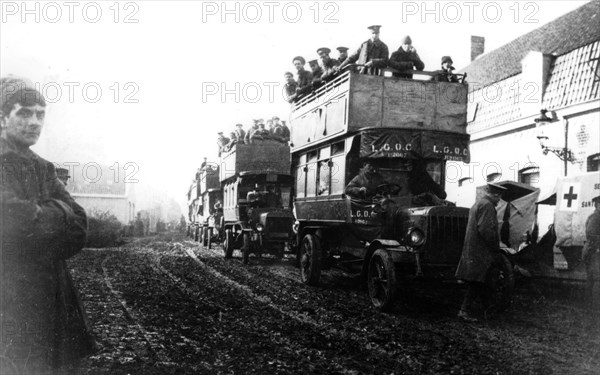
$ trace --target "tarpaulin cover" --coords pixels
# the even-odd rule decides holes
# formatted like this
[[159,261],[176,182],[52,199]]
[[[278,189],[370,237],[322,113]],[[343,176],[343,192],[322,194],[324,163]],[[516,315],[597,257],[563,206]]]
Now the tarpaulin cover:
[[556,209],[554,219],[554,224],[555,232],[557,237],[556,246],[583,246],[585,239],[585,224],[587,219],[592,213],[594,209],[591,199],[600,195],[600,172],[592,172],[581,175],[564,178],[557,181],[556,192]]
[[500,238],[502,243],[507,247],[518,249],[519,245],[526,240],[526,232],[532,234],[534,225],[536,221],[536,202],[539,196],[540,191],[538,188],[530,187],[526,189],[521,186],[516,186],[519,183],[512,182],[515,186],[519,194],[510,195],[511,191],[511,183],[502,185],[508,189],[508,197],[504,197],[498,204],[496,208],[500,232]]
[[438,131],[403,129],[380,129],[366,131],[361,134],[361,139],[360,158],[403,158],[418,159],[422,158],[461,161],[467,163],[470,161],[469,144],[470,135],[466,134],[461,134]]

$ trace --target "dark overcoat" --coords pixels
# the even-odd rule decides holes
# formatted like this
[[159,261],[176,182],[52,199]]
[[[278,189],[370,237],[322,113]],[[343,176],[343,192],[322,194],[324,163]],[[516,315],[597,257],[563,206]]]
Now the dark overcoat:
[[497,214],[494,203],[486,196],[475,203],[470,210],[469,215],[464,245],[461,258],[458,265],[456,273],[456,278],[468,281],[481,282],[485,282],[487,271],[499,255],[499,241]]
[[370,61],[373,61],[373,65],[371,68],[363,67],[359,70],[362,74],[378,74],[379,70],[380,69],[386,68],[389,57],[389,50],[386,44],[379,40],[374,42],[370,39],[361,44],[357,51],[350,55],[347,58],[342,65],[357,63],[357,64],[362,65]]
[[366,190],[364,198],[371,197],[375,195],[377,187],[385,183],[385,181],[382,176],[378,173],[373,173],[370,177],[362,170],[358,175],[353,178],[348,184],[345,189],[345,194],[358,199],[362,198],[360,189],[365,186]]
[[423,71],[425,65],[420,58],[416,51],[405,51],[400,47],[397,51],[393,52],[388,62],[389,66],[401,72],[394,72],[393,75],[394,77],[405,78],[412,78],[413,74],[412,73],[413,70]]
[[87,220],[85,211],[76,203],[57,178],[54,165],[28,149],[20,150],[4,139],[0,137],[0,160],[1,170],[0,191],[1,283],[1,299],[0,307],[2,334],[2,368],[0,372],[29,374],[48,373],[61,366],[71,363],[95,351],[95,344],[90,332],[82,305],[67,268],[65,260],[79,252],[86,242]]

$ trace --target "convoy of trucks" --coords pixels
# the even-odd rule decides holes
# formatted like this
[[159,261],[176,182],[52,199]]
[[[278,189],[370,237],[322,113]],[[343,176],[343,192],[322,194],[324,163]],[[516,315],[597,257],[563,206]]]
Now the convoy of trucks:
[[[291,138],[289,144],[278,139],[261,139],[249,144],[238,143],[221,152],[218,166],[202,165],[188,194],[190,233],[207,247],[214,241],[222,241],[225,258],[231,258],[235,250],[241,251],[243,263],[248,264],[251,255],[272,254],[281,259],[286,252],[294,255],[300,268],[300,278],[305,284],[317,286],[323,271],[334,267],[364,277],[373,306],[388,311],[398,296],[397,290],[401,279],[452,280],[462,252],[469,210],[446,201],[444,189],[446,161],[469,162],[469,136],[466,131],[468,86],[461,76],[459,82],[401,79],[380,75],[361,75],[351,69],[291,103]],[[533,256],[525,246],[502,244],[503,250],[488,273],[485,301],[491,307],[501,310],[510,304],[514,283],[514,266]],[[537,202],[535,190],[517,183],[508,184],[510,195],[498,208],[501,238],[508,243],[522,237],[539,250],[546,244],[532,239],[535,214],[511,218],[510,211],[524,213],[516,208],[521,200]],[[381,183],[369,194],[357,195],[348,186],[355,176],[360,176],[366,163]],[[555,225],[557,235],[563,228],[559,209]],[[567,239],[558,241],[565,248],[572,248]],[[529,225],[530,232],[519,233]],[[534,254],[535,263],[543,258]]]

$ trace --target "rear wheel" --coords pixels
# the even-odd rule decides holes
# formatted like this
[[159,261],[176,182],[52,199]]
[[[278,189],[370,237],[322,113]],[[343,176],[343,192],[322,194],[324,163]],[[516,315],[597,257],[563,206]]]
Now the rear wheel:
[[243,264],[247,264],[249,263],[250,245],[250,234],[248,233],[244,233],[243,235],[243,239],[242,256]]
[[225,232],[225,236],[223,248],[224,248],[225,258],[228,259],[232,257],[233,253],[233,234],[231,229],[226,229]]
[[300,264],[301,278],[303,283],[314,286],[318,285],[321,271],[321,249],[318,237],[312,234],[306,234],[302,240],[300,250]]
[[499,312],[508,308],[512,302],[512,297],[514,289],[514,274],[512,265],[506,256],[501,254],[499,259],[491,266],[487,273],[485,286],[484,301],[485,308],[487,312]]
[[369,262],[367,278],[368,288],[369,295],[374,306],[383,311],[389,311],[393,304],[396,295],[397,285],[397,277],[395,267],[392,258],[388,252],[382,249],[375,251]]

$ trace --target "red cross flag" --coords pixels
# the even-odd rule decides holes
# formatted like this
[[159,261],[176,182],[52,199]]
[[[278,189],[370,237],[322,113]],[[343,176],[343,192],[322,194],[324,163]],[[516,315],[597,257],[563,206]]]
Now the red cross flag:
[[581,191],[580,193],[581,185],[579,182],[569,182],[562,185],[562,191],[559,191],[557,196],[558,204],[558,210],[563,211],[577,211],[580,205],[579,203],[581,200]]

